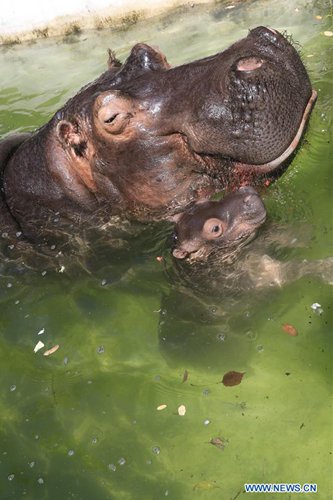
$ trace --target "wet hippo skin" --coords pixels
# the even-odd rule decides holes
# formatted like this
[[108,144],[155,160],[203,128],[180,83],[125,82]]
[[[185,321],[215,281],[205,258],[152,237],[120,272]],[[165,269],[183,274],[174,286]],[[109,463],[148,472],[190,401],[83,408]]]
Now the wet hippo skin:
[[96,80],[83,88],[59,110],[49,122],[29,137],[16,138],[12,148],[7,137],[0,144],[0,171],[2,175],[2,218],[8,227],[8,220],[29,239],[45,238],[52,230],[54,220],[75,224],[79,221],[89,221],[95,225],[106,222],[111,214],[119,213],[144,220],[170,218],[188,207],[195,201],[216,191],[247,182],[257,184],[267,173],[276,172],[296,147],[316,96],[299,55],[287,39],[274,30],[258,26],[224,52],[171,69],[163,53],[144,44],[135,45],[123,66],[111,53],[108,70]]

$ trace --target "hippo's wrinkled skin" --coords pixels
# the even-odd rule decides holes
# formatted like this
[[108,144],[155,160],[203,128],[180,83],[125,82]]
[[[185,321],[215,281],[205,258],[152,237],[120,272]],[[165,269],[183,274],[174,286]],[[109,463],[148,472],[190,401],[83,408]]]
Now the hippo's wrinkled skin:
[[2,174],[2,208],[6,207],[17,228],[33,240],[51,230],[53,221],[88,221],[97,224],[108,219],[110,214],[121,213],[143,219],[170,217],[180,212],[195,201],[227,186],[253,182],[262,175],[276,170],[296,147],[315,98],[305,69],[296,51],[282,35],[271,29],[258,27],[222,53],[172,69],[160,52],[144,44],[136,45],[123,66],[112,56],[107,71],[73,97],[52,119],[17,148],[8,152],[8,138],[0,145],[0,170]]

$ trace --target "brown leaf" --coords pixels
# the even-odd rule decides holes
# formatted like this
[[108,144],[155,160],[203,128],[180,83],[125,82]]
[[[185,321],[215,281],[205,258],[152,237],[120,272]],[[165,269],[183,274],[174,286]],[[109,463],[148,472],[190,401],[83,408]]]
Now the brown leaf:
[[293,336],[297,336],[298,334],[298,332],[295,327],[290,324],[286,323],[282,325],[282,328],[288,335]]
[[58,350],[60,346],[58,345],[56,345],[54,346],[48,350],[43,353],[44,356],[48,356],[52,354]]
[[219,437],[214,437],[216,438],[212,438],[209,443],[213,445],[222,450],[224,450],[226,443],[224,439]]
[[245,373],[245,372],[230,371],[226,373],[225,373],[223,377],[222,382],[225,386],[233,386],[238,385],[240,384]]
[[183,376],[183,378],[182,383],[186,382],[188,380],[189,372],[185,369]]

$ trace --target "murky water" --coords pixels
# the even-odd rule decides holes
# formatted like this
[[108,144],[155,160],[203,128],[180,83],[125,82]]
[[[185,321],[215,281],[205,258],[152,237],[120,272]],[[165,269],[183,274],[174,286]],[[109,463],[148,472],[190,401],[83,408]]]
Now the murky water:
[[[241,498],[244,483],[318,483],[318,494],[299,494],[296,498],[332,498],[332,415],[330,403],[332,380],[332,296],[329,284],[308,276],[268,293],[252,293],[233,302],[220,296],[207,298],[173,283],[156,257],[164,252],[169,227],[138,229],[127,244],[110,252],[96,247],[90,273],[80,268],[73,273],[35,272],[21,274],[2,266],[0,281],[0,350],[2,374],[0,384],[0,499],[144,499]],[[238,8],[226,9],[222,5],[184,10],[155,23],[139,24],[123,33],[97,32],[67,39],[0,49],[0,136],[15,130],[32,130],[44,123],[78,88],[105,70],[107,46],[113,48],[123,60],[134,43],[141,40],[160,47],[173,65],[217,52],[247,33],[248,28],[263,24],[289,32],[301,45],[302,55],[319,96],[304,143],[285,175],[269,188],[265,200],[272,224],[286,225],[290,234],[301,234],[300,243],[275,247],[275,259],[324,259],[332,253],[332,130],[333,38],[323,33],[332,29],[328,2],[252,1]],[[220,381],[228,370],[246,372],[240,385],[226,388]],[[39,340],[48,348],[58,344],[59,350],[48,358],[33,349]],[[287,322],[299,330],[296,338],[285,333],[281,327]],[[186,405],[186,416],[178,416],[179,405]],[[263,494],[262,498],[279,498],[278,494]],[[319,302],[322,312],[310,307]]]

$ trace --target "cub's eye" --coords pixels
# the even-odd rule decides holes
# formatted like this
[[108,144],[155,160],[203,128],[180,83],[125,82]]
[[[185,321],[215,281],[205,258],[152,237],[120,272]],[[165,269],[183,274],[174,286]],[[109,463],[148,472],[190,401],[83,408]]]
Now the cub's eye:
[[202,233],[203,238],[207,239],[208,240],[212,240],[219,237],[223,234],[224,230],[224,228],[223,224],[221,220],[217,218],[211,218],[206,220],[203,226]]

